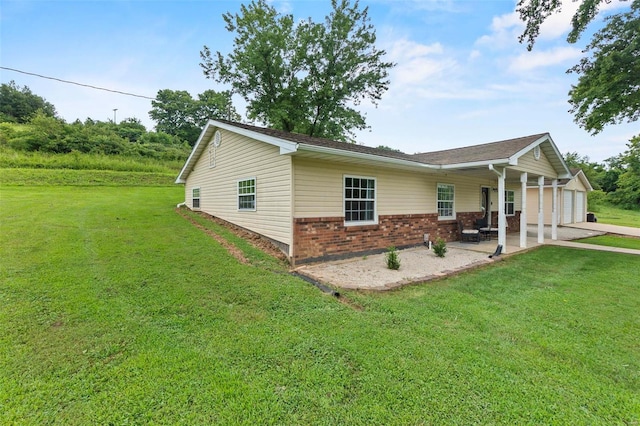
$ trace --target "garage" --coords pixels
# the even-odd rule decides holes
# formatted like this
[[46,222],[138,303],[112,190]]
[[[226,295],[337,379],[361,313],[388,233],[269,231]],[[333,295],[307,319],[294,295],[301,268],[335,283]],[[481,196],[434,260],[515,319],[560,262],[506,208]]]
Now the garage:
[[575,223],[584,222],[586,214],[585,209],[585,192],[581,191],[576,191],[576,195],[575,216]]
[[563,192],[563,201],[562,205],[563,209],[562,214],[562,224],[568,224],[573,223],[574,213],[574,207],[573,203],[574,197],[574,191],[565,189]]
[[[582,222],[586,221],[588,192],[593,190],[585,174],[580,169],[570,169],[574,177],[570,179],[559,179],[557,183],[557,212],[556,210],[558,224],[570,224],[576,222]],[[527,186],[527,223],[534,224],[538,222],[538,214],[539,186]],[[544,224],[551,225],[552,221],[552,197],[553,189],[551,180],[545,180],[543,190],[543,202]]]

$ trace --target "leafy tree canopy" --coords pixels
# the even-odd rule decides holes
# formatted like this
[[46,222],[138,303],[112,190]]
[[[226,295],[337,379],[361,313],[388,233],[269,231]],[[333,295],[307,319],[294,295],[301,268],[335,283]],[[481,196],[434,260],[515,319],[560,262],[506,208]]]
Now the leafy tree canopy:
[[40,110],[45,116],[52,117],[56,116],[56,111],[54,105],[48,102],[43,98],[32,93],[30,89],[26,86],[19,88],[13,80],[6,84],[0,85],[0,121],[23,123],[27,122]]
[[619,123],[623,121],[633,122],[640,118],[640,0],[632,2],[631,11],[606,18],[606,25],[594,35],[585,51],[592,55],[581,59],[580,63],[569,70],[579,75],[578,83],[569,91],[571,111],[575,116],[575,121],[582,127],[595,134],[603,130],[604,125]]
[[213,54],[206,45],[201,52],[202,66],[205,76],[221,83],[228,84],[248,102],[247,113],[249,119],[262,121],[271,127],[287,131],[340,140],[353,139],[353,130],[367,128],[364,115],[353,108],[365,99],[376,104],[389,86],[388,73],[394,64],[382,60],[386,52],[375,47],[376,35],[368,16],[368,8],[361,9],[357,0],[352,6],[348,0],[332,0],[332,11],[322,23],[314,23],[310,19],[296,22],[291,14],[280,14],[265,0],[254,0],[248,6],[242,5],[240,13],[223,15],[227,31],[236,33],[233,51],[226,56],[219,52]]
[[617,189],[612,195],[614,202],[622,207],[630,209],[640,209],[640,136],[636,136],[627,144],[628,148],[621,157],[621,161],[623,164],[624,172],[620,174],[617,183]]
[[[640,21],[640,0],[631,0],[630,11],[618,13],[605,18],[604,27],[595,33],[591,41],[584,51],[587,55],[567,72],[579,74],[578,82],[569,92],[571,108],[575,121],[582,127],[593,134],[600,133],[605,125],[620,123],[625,120],[632,122],[640,118]],[[532,49],[543,22],[551,15],[561,10],[563,0],[520,0],[517,9],[521,18],[526,24],[525,30],[520,37],[520,42],[526,41],[528,50]],[[575,43],[591,21],[596,17],[603,2],[611,3],[611,0],[582,0],[576,13],[572,19],[572,28],[567,39],[570,43]]]
[[187,142],[193,147],[203,127],[209,119],[218,118],[233,120],[239,120],[240,116],[232,106],[231,93],[227,91],[223,92],[216,92],[210,89],[204,92],[195,99],[186,91],[174,91],[169,89],[159,90],[155,100],[152,100],[152,109],[149,113],[150,117],[157,122],[156,129],[161,132],[176,136]]

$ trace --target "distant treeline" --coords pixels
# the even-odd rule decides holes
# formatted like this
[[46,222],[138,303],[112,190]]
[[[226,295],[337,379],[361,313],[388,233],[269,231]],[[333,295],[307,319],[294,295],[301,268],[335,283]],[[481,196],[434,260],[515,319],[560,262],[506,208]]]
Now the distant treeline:
[[172,161],[177,160],[184,161],[189,155],[191,148],[188,142],[177,136],[162,132],[148,131],[137,118],[127,118],[118,123],[97,121],[90,119],[68,123],[58,117],[54,106],[39,96],[33,94],[27,86],[21,88],[11,82],[0,86],[0,145],[19,151],[34,151],[63,154],[72,152],[143,157]]

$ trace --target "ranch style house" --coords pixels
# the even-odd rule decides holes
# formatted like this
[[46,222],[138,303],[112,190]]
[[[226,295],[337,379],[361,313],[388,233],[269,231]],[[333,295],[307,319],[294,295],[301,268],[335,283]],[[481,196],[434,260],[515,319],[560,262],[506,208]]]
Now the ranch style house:
[[186,206],[192,210],[201,211],[266,237],[281,248],[293,265],[381,252],[392,246],[403,248],[442,238],[447,241],[459,240],[459,227],[473,228],[479,219],[497,231],[498,242],[506,252],[506,232],[520,232],[520,246],[526,247],[527,218],[537,218],[539,243],[544,241],[543,229],[548,211],[553,238],[557,238],[559,181],[574,178],[549,134],[544,133],[501,141],[434,152],[408,154],[221,120],[209,120],[175,182],[184,185]]

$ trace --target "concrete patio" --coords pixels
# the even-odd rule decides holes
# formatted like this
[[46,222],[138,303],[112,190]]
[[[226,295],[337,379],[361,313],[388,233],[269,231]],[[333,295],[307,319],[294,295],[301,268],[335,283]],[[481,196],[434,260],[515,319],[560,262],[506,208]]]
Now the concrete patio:
[[[336,287],[365,290],[387,290],[413,283],[424,282],[482,266],[487,265],[508,255],[531,249],[541,245],[538,241],[537,225],[529,225],[527,235],[527,248],[520,247],[520,233],[507,234],[505,251],[500,257],[490,258],[499,243],[496,238],[475,243],[451,242],[447,244],[448,250],[445,258],[439,258],[425,246],[421,246],[399,251],[401,266],[396,272],[385,267],[385,253],[312,265],[307,265],[296,268],[296,272],[318,282]],[[640,250],[625,249],[573,242],[573,240],[611,233],[623,233],[620,228],[594,229],[585,229],[575,226],[568,227],[562,226],[557,227],[557,240],[551,240],[551,227],[544,227],[544,244],[555,245],[584,249],[610,251],[640,255]]]
[[[528,225],[527,234],[526,248],[520,247],[520,233],[508,233],[506,239],[506,249],[502,254],[512,254],[540,246],[537,236],[537,225]],[[568,241],[605,234],[606,231],[591,229],[582,229],[578,227],[572,227],[558,226],[557,231],[558,241]],[[448,243],[448,247],[457,248],[491,254],[496,250],[498,243],[497,238],[494,237],[489,240],[480,241],[480,243],[468,242],[463,243],[459,241]],[[551,232],[551,226],[545,226],[544,231],[544,244],[553,244]]]

